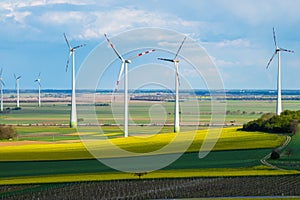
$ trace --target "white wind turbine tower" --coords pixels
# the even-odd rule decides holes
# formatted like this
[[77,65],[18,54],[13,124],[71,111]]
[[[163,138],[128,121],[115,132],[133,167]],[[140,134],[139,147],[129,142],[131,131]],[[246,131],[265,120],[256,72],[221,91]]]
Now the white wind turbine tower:
[[175,66],[175,108],[174,125],[174,132],[177,133],[180,131],[179,108],[179,80],[178,67],[179,59],[178,61],[177,57],[186,39],[186,37],[185,36],[174,58],[173,59],[159,58],[157,59],[169,62],[173,62]]
[[1,112],[3,112],[3,88],[5,85],[3,81],[3,76],[2,78],[3,70],[1,67],[0,76],[0,83],[1,97]]
[[77,126],[77,116],[76,107],[75,86],[75,50],[81,47],[83,47],[86,45],[84,44],[73,47],[71,47],[69,43],[65,33],[64,32],[64,37],[70,52],[69,55],[66,66],[66,70],[67,72],[69,62],[71,57],[72,57],[72,88],[71,105],[70,122],[70,127],[76,128]]
[[19,108],[20,108],[19,99],[19,81],[21,77],[21,76],[16,77],[15,73],[14,76],[16,83],[15,84],[17,96],[17,103],[16,107]]
[[38,83],[38,107],[41,107],[41,93],[40,95],[41,91],[41,83],[40,74],[42,73],[39,73],[38,76],[38,78],[34,81]]
[[276,111],[276,115],[280,115],[280,114],[282,111],[281,94],[281,74],[280,57],[280,52],[283,51],[287,52],[291,52],[293,53],[294,51],[278,47],[276,39],[275,31],[273,27],[273,37],[275,45],[275,51],[272,56],[267,65],[267,69],[268,68],[273,59],[276,54],[278,55],[278,67],[277,84],[277,98]]
[[103,35],[106,37],[107,41],[110,45],[112,49],[113,49],[115,53],[121,61],[122,63],[119,74],[118,79],[116,85],[115,92],[117,91],[120,80],[123,73],[124,70],[124,137],[128,137],[128,64],[130,64],[132,59],[155,51],[154,49],[147,51],[138,54],[128,58],[129,59],[124,59],[121,55],[115,48],[114,46],[108,38],[106,34]]

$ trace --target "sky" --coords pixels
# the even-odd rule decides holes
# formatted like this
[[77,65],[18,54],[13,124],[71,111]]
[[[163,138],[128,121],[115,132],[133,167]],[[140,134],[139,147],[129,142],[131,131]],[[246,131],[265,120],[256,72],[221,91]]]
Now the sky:
[[[104,74],[108,83],[102,89],[112,88],[117,80],[120,64],[107,43],[103,34],[107,32],[116,47],[121,47],[120,42],[117,37],[128,31],[135,31],[141,28],[159,28],[173,31],[187,36],[202,47],[213,61],[226,89],[276,89],[277,71],[277,59],[273,60],[270,67],[266,69],[267,64],[275,50],[272,32],[272,28],[275,27],[278,46],[284,48],[294,50],[294,53],[281,52],[282,80],[282,89],[300,89],[299,73],[300,65],[300,11],[300,1],[294,0],[242,0],[213,0],[209,1],[201,0],[166,0],[162,1],[156,0],[143,1],[131,0],[84,0],[1,0],[0,5],[0,66],[3,70],[3,77],[6,89],[13,89],[15,85],[13,74],[21,75],[20,89],[34,89],[38,86],[34,81],[41,71],[41,83],[43,89],[71,89],[71,71],[66,72],[66,62],[69,55],[69,51],[62,33],[66,34],[72,46],[87,44],[76,51],[76,69],[77,73],[93,52],[102,45],[106,45],[99,54],[112,56],[112,72]],[[164,55],[172,56],[181,42],[178,36],[176,44],[166,44],[164,50],[173,45],[174,49]],[[158,57],[165,53],[161,50],[157,55],[153,54],[143,61]],[[196,89],[206,89],[204,84],[195,84]],[[162,65],[158,60],[150,61],[154,65]],[[141,43],[144,38],[138,36],[134,38]],[[181,49],[188,48],[188,43]],[[189,79],[187,72],[184,78]],[[184,61],[180,70],[185,66]],[[133,62],[130,69],[134,68]],[[122,55],[122,48],[119,48]],[[142,64],[141,59],[138,64]]]

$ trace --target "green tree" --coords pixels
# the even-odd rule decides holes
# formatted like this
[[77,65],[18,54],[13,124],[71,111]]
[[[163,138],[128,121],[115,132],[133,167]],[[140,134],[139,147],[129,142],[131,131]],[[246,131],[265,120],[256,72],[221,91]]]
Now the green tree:
[[243,126],[242,130],[249,131],[260,131],[274,133],[292,133],[297,132],[297,128],[298,122],[300,119],[300,111],[294,111],[286,110],[282,112],[280,116],[270,113],[264,114],[258,119],[249,122],[243,125]]

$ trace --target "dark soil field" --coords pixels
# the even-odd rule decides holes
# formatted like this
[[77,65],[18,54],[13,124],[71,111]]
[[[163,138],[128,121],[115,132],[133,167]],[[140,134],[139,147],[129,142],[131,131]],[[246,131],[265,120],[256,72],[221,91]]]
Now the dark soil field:
[[0,199],[12,199],[16,200],[21,199],[95,199],[163,199],[186,198],[222,197],[247,197],[251,198],[258,197],[268,197],[272,196],[280,199],[285,197],[294,198],[300,195],[300,175],[293,175],[291,176],[237,177],[196,178],[176,179],[158,179],[115,181],[87,182],[56,184],[24,185],[18,186],[0,186]]

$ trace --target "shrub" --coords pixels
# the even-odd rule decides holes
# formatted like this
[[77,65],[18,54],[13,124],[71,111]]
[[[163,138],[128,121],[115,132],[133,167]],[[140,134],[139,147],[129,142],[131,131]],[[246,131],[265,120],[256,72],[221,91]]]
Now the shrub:
[[276,160],[274,159],[279,159],[280,158],[280,154],[275,150],[273,150],[271,154],[270,158]]
[[17,134],[12,126],[8,125],[10,126],[6,125],[0,125],[0,140],[7,139],[12,139],[16,137],[17,135]]

